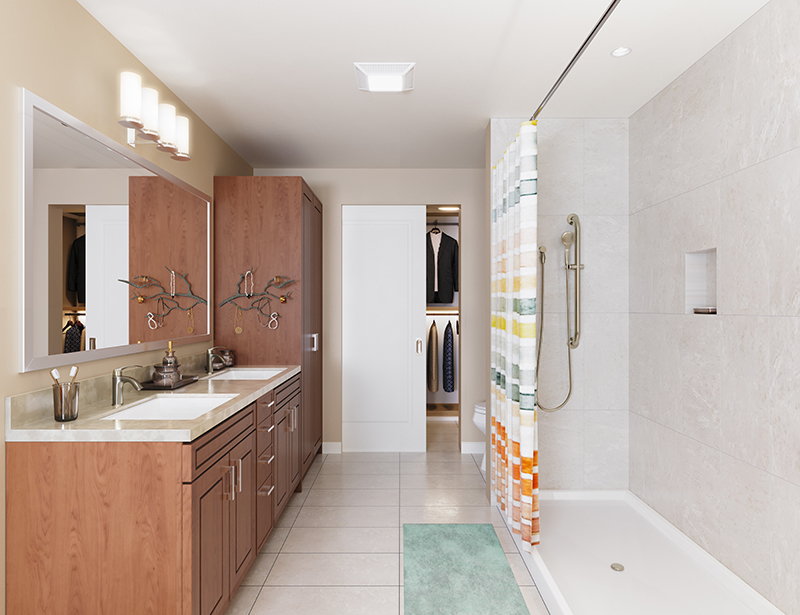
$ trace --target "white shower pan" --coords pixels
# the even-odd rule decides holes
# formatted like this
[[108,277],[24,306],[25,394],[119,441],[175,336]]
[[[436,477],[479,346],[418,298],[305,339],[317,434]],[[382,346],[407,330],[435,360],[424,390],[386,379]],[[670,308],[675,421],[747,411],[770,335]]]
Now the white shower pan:
[[[531,554],[520,551],[551,615],[781,615],[781,611],[629,491],[542,491],[540,497],[541,543]],[[612,564],[621,564],[625,570],[618,572],[611,568]]]

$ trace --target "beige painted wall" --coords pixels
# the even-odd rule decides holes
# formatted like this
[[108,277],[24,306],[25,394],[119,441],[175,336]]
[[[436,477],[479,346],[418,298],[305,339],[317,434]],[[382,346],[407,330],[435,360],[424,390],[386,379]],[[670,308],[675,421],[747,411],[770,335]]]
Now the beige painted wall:
[[[200,120],[76,2],[69,0],[27,0],[23,2],[3,2],[0,17],[5,26],[0,41],[0,160],[0,200],[4,224],[0,225],[0,252],[4,266],[0,271],[0,285],[4,290],[0,313],[6,332],[0,357],[0,398],[44,387],[51,383],[46,371],[18,374],[21,269],[20,250],[21,204],[23,189],[21,184],[22,88],[26,88],[113,139],[123,143],[126,134],[118,124],[118,81],[121,70],[133,70],[142,75],[144,84],[158,88],[163,100],[174,102],[181,113],[190,117],[193,161],[186,163],[175,162],[152,147],[138,147],[136,152],[207,194],[212,194],[213,175],[250,175],[253,170]],[[82,364],[81,379],[108,373],[122,361],[114,359]],[[126,357],[127,362],[153,363],[160,358],[161,351]],[[207,345],[197,344],[180,349],[182,354],[202,352]],[[0,579],[5,579],[4,557],[0,566]],[[0,474],[4,483],[4,452]],[[0,613],[4,613],[4,599],[0,604]]]
[[472,421],[474,403],[485,400],[488,381],[486,358],[486,329],[488,325],[488,230],[485,218],[484,169],[256,169],[255,175],[302,175],[323,203],[323,293],[324,315],[323,364],[324,375],[323,392],[323,441],[327,443],[341,442],[342,432],[341,383],[342,327],[341,205],[346,204],[420,204],[455,203],[461,205],[461,386],[462,442],[483,442],[483,437]]

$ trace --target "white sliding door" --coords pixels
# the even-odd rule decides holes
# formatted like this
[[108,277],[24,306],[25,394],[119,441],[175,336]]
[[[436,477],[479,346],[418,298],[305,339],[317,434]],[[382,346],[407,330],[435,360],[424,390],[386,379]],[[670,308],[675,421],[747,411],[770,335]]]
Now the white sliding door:
[[425,205],[354,206],[345,204],[342,209],[342,272],[343,311],[342,322],[342,383],[343,451],[385,451],[424,452],[426,448],[426,417],[425,278],[426,272]]

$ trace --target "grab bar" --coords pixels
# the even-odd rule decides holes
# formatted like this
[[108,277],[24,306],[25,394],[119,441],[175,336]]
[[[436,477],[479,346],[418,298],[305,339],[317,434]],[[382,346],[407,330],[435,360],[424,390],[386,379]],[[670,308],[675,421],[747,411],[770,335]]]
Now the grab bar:
[[568,265],[569,269],[574,270],[575,274],[574,316],[575,320],[575,331],[574,336],[569,338],[569,345],[573,350],[579,346],[581,329],[580,322],[580,317],[581,313],[580,308],[581,272],[585,266],[581,263],[581,234],[580,223],[578,215],[573,213],[568,215],[567,222],[575,227],[575,264]]

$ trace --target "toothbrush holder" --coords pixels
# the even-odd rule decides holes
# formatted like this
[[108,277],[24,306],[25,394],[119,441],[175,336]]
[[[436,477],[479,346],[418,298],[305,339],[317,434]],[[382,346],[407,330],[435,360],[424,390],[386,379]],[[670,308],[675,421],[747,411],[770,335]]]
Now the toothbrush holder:
[[79,396],[79,383],[62,383],[53,385],[54,405],[54,417],[56,421],[61,422],[71,421],[77,419],[78,414]]

